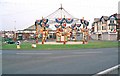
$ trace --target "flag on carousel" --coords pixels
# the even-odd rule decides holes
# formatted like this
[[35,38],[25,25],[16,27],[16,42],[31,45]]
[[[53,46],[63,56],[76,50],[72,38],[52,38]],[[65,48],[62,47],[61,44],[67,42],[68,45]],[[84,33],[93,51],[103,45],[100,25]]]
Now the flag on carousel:
[[59,28],[60,25],[57,24],[53,25],[57,28]]
[[75,24],[73,24],[71,25],[72,29],[77,25]]
[[66,27],[66,23],[63,23],[62,26],[64,29]]
[[62,23],[65,22],[69,24],[73,22],[73,19],[69,18],[57,18],[54,20],[58,23]]
[[39,20],[36,20],[37,24],[41,26],[41,27],[45,27],[44,26],[48,28],[50,26],[46,23],[48,23],[48,19],[43,19]]
[[45,27],[48,28],[49,28],[49,24],[46,24]]
[[66,23],[70,24],[71,23],[73,22],[73,19],[69,18],[66,18]]
[[85,25],[86,26],[90,25],[88,24],[90,23],[86,20],[80,19],[80,23]]
[[57,18],[54,20],[58,23],[60,23],[64,20],[61,18]]
[[80,27],[82,25],[80,24],[76,24],[77,27]]
[[42,19],[42,22],[46,24],[48,21],[48,19]]
[[82,19],[80,19],[80,23],[83,24],[84,24],[84,20]]
[[84,23],[87,27],[89,24],[89,22],[85,20]]

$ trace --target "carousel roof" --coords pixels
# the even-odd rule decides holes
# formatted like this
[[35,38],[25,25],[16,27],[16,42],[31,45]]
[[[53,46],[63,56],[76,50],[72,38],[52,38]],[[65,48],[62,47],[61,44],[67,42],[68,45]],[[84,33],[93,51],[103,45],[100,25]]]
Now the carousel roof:
[[[32,25],[27,28],[23,30],[26,31],[24,30],[30,31],[35,31],[35,25]],[[41,29],[41,26],[38,26],[38,29]],[[49,30],[51,30],[51,28],[46,28]]]
[[60,18],[64,18],[64,16],[67,18],[76,18],[74,17],[69,13],[62,7],[62,3],[60,8],[59,8],[55,11],[46,17],[44,18],[51,19]]
[[69,18],[74,19],[73,23],[77,22],[78,21],[80,20],[77,18],[76,18],[66,11],[62,6],[62,5],[61,3],[61,7],[57,9],[57,10],[50,14],[46,17],[43,18],[48,19],[49,19],[49,24],[56,23],[55,19],[58,18]]
[[[49,15],[43,18],[44,19],[48,19],[48,23],[49,25],[53,24],[53,25],[57,23],[56,20],[56,19],[61,18],[66,18],[73,19],[72,24],[80,23],[80,19],[78,18],[76,18],[66,11],[62,6],[62,3],[60,8],[59,8],[55,11]],[[29,30],[35,29],[35,25],[33,25],[29,27],[26,29],[31,29]],[[41,20],[41,19],[40,18],[40,20]]]

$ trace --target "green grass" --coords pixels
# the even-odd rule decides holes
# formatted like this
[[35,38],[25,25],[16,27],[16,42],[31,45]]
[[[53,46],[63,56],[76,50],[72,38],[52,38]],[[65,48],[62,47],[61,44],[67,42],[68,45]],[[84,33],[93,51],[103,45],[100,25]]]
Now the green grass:
[[[52,45],[48,44],[50,45],[46,44],[42,45],[43,44],[37,44],[37,46],[38,47],[34,48],[31,47],[32,43],[27,43],[25,42],[21,44],[21,49],[24,50],[50,50],[59,49],[57,50],[62,49],[66,49],[64,50],[71,49],[80,49],[95,48],[107,48],[118,47],[118,42],[114,41],[89,41],[89,43],[87,44],[70,44],[72,45],[68,44],[64,44],[66,45],[60,44],[57,45],[53,44],[55,45],[51,44]],[[16,44],[4,44],[3,46],[2,44],[2,49],[5,50],[5,49],[10,50],[15,50],[16,48]]]

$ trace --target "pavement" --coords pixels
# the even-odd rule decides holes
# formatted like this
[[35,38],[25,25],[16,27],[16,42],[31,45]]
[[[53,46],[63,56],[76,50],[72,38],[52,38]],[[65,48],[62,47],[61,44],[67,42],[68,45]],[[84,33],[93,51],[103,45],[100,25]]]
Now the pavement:
[[102,71],[112,67],[118,64],[118,48],[103,48],[99,49],[87,49],[69,50],[3,50],[2,53],[2,73],[5,74],[95,74]]

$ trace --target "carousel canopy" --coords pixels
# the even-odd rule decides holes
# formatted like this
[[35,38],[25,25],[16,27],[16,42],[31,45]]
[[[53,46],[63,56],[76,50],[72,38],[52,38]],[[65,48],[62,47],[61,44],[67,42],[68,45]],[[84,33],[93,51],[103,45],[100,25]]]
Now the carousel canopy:
[[[38,20],[36,20],[36,23],[40,25],[41,27],[43,23],[43,19],[48,20],[47,24],[50,25],[47,27],[54,29],[58,28],[59,26],[59,25],[63,24],[64,28],[66,25],[67,23],[67,26],[72,25],[70,24],[74,24],[80,21],[79,20],[79,19],[74,17],[65,10],[62,6],[61,4],[61,7],[57,9],[57,10],[46,17],[43,18],[42,16],[42,19]],[[65,22],[66,24],[64,24]],[[45,23],[45,25],[46,25],[46,24]]]
[[67,17],[65,18],[70,18],[74,19],[76,17],[74,17],[65,10],[62,6],[62,5],[61,3],[61,7],[54,12],[49,15],[46,17],[44,18],[51,19],[62,18]]
[[[60,20],[61,18],[61,21],[66,20],[67,23],[74,23],[78,21],[79,21],[79,19],[74,17],[69,13],[62,7],[62,3],[61,6],[61,7],[57,9],[57,10],[46,17],[43,18],[48,19],[49,19],[49,24],[52,24],[57,22],[57,24]],[[64,19],[65,18],[67,19]]]
[[[64,26],[66,26],[66,24],[64,24],[64,22],[67,23],[68,27],[70,25],[71,27],[72,24],[76,24],[77,23],[81,24],[81,20],[80,22],[81,19],[77,18],[74,17],[63,8],[61,4],[61,7],[57,9],[57,10],[46,17],[43,18],[43,17],[40,19],[35,21],[41,26],[42,26],[42,22],[45,21],[41,19],[43,19],[47,20],[47,23],[45,23],[45,26],[48,28],[54,29],[59,27],[59,24],[62,24],[63,22]],[[32,26],[31,25],[31,27],[32,27]]]

